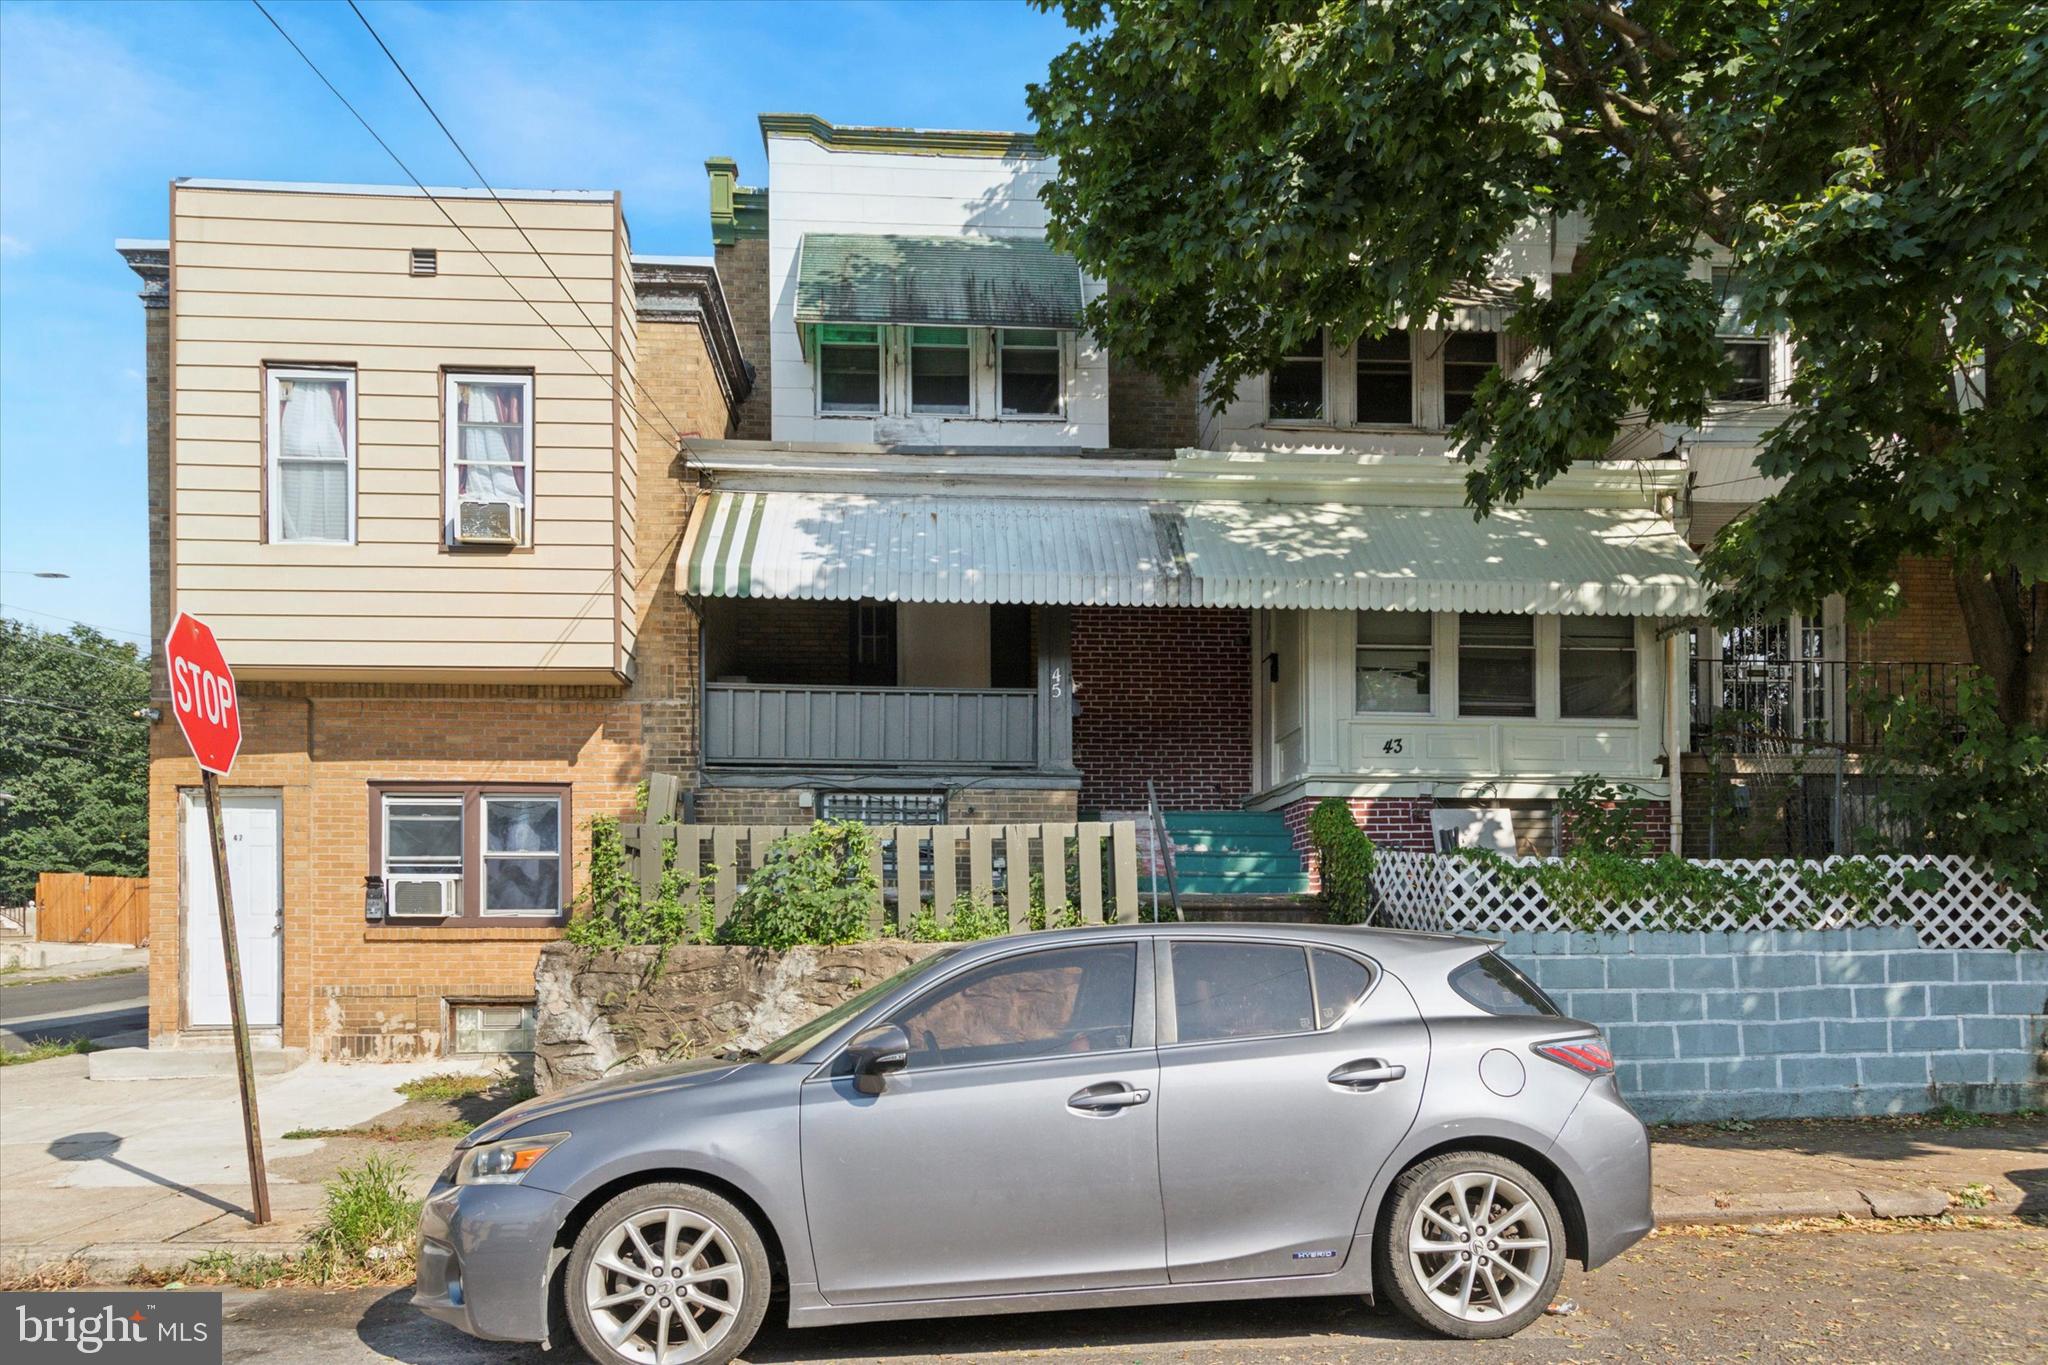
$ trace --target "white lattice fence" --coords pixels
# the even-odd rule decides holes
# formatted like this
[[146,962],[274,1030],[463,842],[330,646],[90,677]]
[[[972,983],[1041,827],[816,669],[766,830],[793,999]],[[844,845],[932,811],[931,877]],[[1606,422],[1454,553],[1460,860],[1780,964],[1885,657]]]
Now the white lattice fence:
[[[1846,927],[1872,923],[1911,924],[1928,947],[1987,948],[2008,946],[2035,911],[2027,899],[2002,884],[1982,866],[1960,857],[1919,856],[1872,858],[1884,874],[1888,892],[1884,909],[1869,914],[1842,900],[1817,905],[1802,876],[1830,866],[1839,860],[1747,859],[1697,861],[1763,883],[1768,915],[1740,921],[1737,908],[1687,902],[1673,908],[1637,903],[1608,906],[1602,928],[1624,930],[1667,927],[1678,909],[1693,927],[1709,930]],[[1496,868],[1460,856],[1381,850],[1375,875],[1384,923],[1419,930],[1496,933],[1571,929],[1535,881],[1506,878]],[[1510,862],[1528,867],[1548,860],[1511,858]]]

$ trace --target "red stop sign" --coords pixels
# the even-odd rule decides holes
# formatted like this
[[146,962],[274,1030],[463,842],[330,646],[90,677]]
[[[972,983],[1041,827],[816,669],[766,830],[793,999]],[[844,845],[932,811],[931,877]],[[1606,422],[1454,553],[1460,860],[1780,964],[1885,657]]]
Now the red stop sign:
[[227,775],[240,747],[242,731],[233,675],[210,627],[187,613],[180,612],[165,642],[173,713],[201,769]]

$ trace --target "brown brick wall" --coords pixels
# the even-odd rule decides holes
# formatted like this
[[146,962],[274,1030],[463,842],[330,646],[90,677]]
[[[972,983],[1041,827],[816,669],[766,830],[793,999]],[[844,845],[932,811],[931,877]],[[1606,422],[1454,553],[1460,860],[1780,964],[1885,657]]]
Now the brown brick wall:
[[771,439],[770,402],[771,374],[770,331],[771,304],[768,271],[768,243],[765,236],[750,236],[715,248],[714,258],[741,352],[755,366],[756,380],[751,396],[738,409],[734,434],[737,439],[764,440]]
[[1146,808],[1148,779],[1156,784],[1162,805],[1171,810],[1225,810],[1238,808],[1251,784],[1250,614],[1239,609],[1075,608],[1072,619],[1073,679],[1081,713],[1074,720],[1074,761],[1083,774],[1082,807],[1125,812]]
[[[283,800],[284,921],[283,1042],[337,1052],[400,1055],[438,1048],[440,1001],[447,997],[529,998],[539,944],[559,935],[554,929],[521,927],[366,926],[363,917],[364,878],[370,874],[369,782],[383,780],[568,783],[576,826],[567,836],[581,888],[590,816],[631,812],[643,770],[638,709],[598,689],[276,684],[243,691],[244,744],[228,786],[278,790]],[[172,724],[155,727],[151,771],[151,1033],[170,1034],[182,1027],[181,914],[179,889],[178,792],[200,778]]]
[[1848,657],[1864,661],[1968,663],[1973,658],[1948,562],[1942,560],[1911,558],[1902,560],[1897,570],[1901,607],[1895,614],[1847,628]]
[[169,692],[160,643],[168,633],[172,615],[169,573],[170,422],[169,309],[145,306],[146,496],[150,585],[149,603],[152,644],[150,664],[151,692],[154,697]]
[[847,602],[795,600],[763,602],[721,601],[708,608],[721,644],[710,661],[715,674],[744,675],[752,682],[796,686],[845,685],[852,657],[851,606]]
[[1110,356],[1109,444],[1118,448],[1179,448],[1198,444],[1198,385],[1192,381],[1172,385],[1154,375]]

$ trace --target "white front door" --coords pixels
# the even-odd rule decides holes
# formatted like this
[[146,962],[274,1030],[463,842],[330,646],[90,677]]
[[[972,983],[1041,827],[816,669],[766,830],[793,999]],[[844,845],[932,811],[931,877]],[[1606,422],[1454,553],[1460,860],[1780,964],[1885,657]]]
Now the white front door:
[[[222,816],[237,929],[237,941],[248,1022],[254,1028],[277,1027],[281,1022],[282,912],[281,798],[277,793],[222,790]],[[227,1027],[232,1023],[208,823],[203,796],[198,790],[182,792],[182,873],[187,1027]]]

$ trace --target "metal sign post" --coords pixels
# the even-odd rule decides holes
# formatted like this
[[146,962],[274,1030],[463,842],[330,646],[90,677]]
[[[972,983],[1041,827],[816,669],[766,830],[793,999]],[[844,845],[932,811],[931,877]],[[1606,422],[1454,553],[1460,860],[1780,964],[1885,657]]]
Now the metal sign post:
[[242,738],[234,678],[209,627],[182,612],[165,641],[174,716],[201,767],[234,1040],[247,1161],[250,1174],[254,1224],[266,1225],[271,1218],[251,1046],[246,1014],[218,778],[230,770]]

